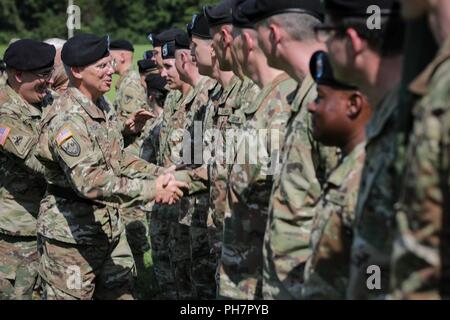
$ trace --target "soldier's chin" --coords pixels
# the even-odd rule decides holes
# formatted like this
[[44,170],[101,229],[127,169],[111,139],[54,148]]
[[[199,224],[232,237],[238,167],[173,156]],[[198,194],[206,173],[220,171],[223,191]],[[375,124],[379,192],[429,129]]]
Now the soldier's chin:
[[111,88],[111,83],[104,83],[102,86],[101,90],[103,93],[108,92]]

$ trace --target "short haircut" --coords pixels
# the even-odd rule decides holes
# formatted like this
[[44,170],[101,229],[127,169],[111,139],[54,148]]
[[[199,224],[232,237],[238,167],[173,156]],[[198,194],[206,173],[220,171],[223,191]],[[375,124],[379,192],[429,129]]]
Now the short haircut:
[[271,23],[275,23],[281,26],[294,40],[299,41],[315,41],[316,38],[314,28],[321,25],[321,21],[319,19],[308,14],[300,13],[285,13],[283,14],[275,15],[270,17],[265,20],[265,24]]
[[57,51],[58,50],[61,49],[66,42],[66,40],[58,38],[50,38],[45,40],[44,41],[44,42],[50,45],[53,45]]
[[[369,29],[367,25],[367,21],[365,18],[355,17],[347,17],[331,16],[331,20],[336,24],[350,27],[356,30],[356,31],[360,37],[366,40],[370,48],[379,54],[383,57],[390,57],[402,54],[403,50],[405,31],[405,24],[400,16],[381,17],[381,29]],[[336,34],[342,36],[346,32],[342,30]]]

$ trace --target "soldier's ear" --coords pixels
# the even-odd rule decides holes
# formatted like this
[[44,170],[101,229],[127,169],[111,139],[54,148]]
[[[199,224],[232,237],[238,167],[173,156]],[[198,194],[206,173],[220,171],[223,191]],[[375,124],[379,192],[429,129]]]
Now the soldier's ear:
[[20,84],[24,82],[23,79],[23,72],[18,70],[14,70],[13,73],[15,81]]
[[347,115],[350,119],[354,119],[358,117],[359,113],[360,114],[363,107],[363,102],[364,104],[363,98],[359,92],[353,92],[349,95],[347,103]]
[[188,52],[189,51],[183,50],[181,53],[181,60],[183,64],[183,66],[188,63],[192,61],[191,56]]
[[242,33],[242,37],[244,41],[244,48],[246,48],[247,52],[247,53],[252,51],[254,47],[254,41],[252,37],[248,32],[244,31]]
[[221,26],[220,32],[221,36],[222,43],[224,48],[230,45],[231,45],[233,38],[231,33],[227,26]]
[[282,34],[280,29],[277,24],[271,23],[268,26],[270,31],[269,35],[269,39],[273,46],[275,46],[280,43],[280,42],[282,38]]
[[367,46],[366,42],[360,37],[355,29],[351,28],[347,28],[346,33],[348,40],[349,38],[349,43],[353,52],[354,56],[356,56],[360,54]]
[[120,62],[123,63],[126,61],[125,56],[126,55],[125,52],[121,52],[120,55]]
[[79,80],[83,79],[82,72],[85,69],[78,67],[71,67],[70,69],[72,74],[75,79],[79,79]]

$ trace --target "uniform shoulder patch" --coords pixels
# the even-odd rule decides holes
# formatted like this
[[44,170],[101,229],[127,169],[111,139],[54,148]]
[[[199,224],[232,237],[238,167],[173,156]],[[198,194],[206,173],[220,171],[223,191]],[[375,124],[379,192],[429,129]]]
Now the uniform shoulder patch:
[[70,156],[74,157],[78,157],[79,156],[81,152],[81,148],[77,141],[72,137],[70,137],[70,138],[64,141],[60,146],[63,151]]
[[56,141],[58,146],[60,146],[66,141],[72,137],[73,137],[73,134],[70,129],[66,128],[64,128],[60,130],[56,137]]
[[8,137],[10,132],[10,128],[5,126],[0,126],[0,145],[3,146],[4,146]]

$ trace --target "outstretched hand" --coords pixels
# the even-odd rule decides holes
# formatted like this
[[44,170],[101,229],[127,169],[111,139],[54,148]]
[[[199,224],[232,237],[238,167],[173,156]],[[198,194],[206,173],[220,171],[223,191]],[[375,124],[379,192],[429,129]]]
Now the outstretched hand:
[[156,117],[155,114],[149,111],[142,109],[141,109],[131,115],[129,119],[126,120],[125,125],[125,132],[129,134],[136,134],[140,133],[148,120]]

